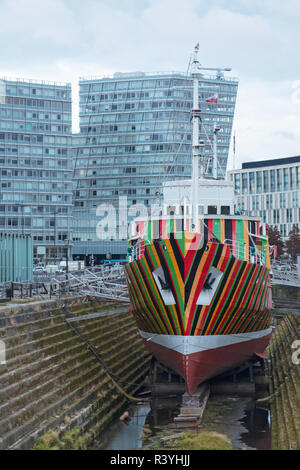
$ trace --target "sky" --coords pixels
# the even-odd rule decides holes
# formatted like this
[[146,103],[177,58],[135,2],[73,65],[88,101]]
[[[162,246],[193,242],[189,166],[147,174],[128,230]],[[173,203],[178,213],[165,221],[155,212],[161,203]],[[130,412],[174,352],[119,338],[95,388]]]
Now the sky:
[[[191,53],[196,43],[200,43],[199,60],[204,67],[232,67],[230,75],[239,78],[239,87],[233,129],[236,135],[236,158],[234,163],[231,144],[228,167],[240,167],[242,162],[300,155],[300,83],[299,36],[300,0],[149,0],[0,0],[0,77],[28,78],[73,83],[73,113],[78,116],[78,81],[80,77],[103,76],[111,75],[115,72],[142,71],[148,72],[169,71],[186,71]],[[77,131],[78,117],[73,128]]]

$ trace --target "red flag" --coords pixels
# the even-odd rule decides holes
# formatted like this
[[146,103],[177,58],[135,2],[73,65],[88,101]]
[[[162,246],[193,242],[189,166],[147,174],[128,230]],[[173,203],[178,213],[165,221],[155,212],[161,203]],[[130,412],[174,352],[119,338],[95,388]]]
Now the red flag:
[[216,93],[215,95],[206,99],[207,104],[208,103],[212,103],[213,102],[217,104],[218,102],[218,96]]
[[277,258],[277,245],[274,245],[274,258]]

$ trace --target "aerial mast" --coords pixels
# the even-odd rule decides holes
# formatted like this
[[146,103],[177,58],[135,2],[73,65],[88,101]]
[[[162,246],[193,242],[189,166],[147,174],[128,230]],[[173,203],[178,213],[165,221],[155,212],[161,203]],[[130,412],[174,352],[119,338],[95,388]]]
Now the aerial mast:
[[[191,68],[191,74],[193,78],[193,107],[191,112],[192,116],[193,131],[192,150],[192,179],[191,190],[192,212],[192,228],[196,233],[198,230],[198,195],[199,173],[200,142],[199,141],[199,124],[201,111],[199,107],[199,78],[202,74],[199,70],[200,64],[198,60],[199,43],[195,46]],[[202,161],[200,159],[200,177],[203,177],[204,173],[204,166]]]
[[217,164],[218,160],[217,155],[217,134],[220,130],[220,127],[216,124],[214,124],[213,129],[213,170],[212,172],[214,180],[215,178],[216,180],[218,176],[217,173]]

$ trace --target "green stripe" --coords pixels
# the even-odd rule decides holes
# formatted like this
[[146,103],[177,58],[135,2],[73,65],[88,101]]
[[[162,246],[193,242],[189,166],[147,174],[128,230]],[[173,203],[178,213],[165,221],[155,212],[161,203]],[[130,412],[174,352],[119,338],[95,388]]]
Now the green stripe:
[[219,219],[213,219],[213,232],[216,237],[220,240],[221,240],[221,220]]
[[237,250],[237,254],[238,254],[237,258],[243,260],[244,258],[244,254],[240,251],[242,251],[241,248],[244,244],[244,224],[243,220],[236,220],[236,234]]

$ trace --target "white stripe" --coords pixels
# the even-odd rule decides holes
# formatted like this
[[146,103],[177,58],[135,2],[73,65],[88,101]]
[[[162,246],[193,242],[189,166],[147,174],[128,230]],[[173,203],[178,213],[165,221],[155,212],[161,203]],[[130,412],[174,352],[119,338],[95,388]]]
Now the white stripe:
[[206,350],[218,348],[264,337],[272,332],[272,328],[253,332],[236,334],[220,335],[194,336],[169,335],[153,334],[139,330],[141,336],[144,339],[173,350],[185,355]]

